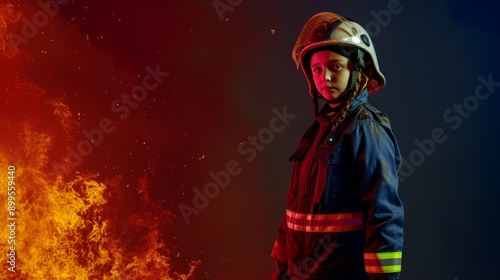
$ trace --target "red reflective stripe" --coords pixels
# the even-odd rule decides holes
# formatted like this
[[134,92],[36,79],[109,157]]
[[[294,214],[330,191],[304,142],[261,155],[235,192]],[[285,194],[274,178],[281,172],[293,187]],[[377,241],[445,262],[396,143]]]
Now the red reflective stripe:
[[339,232],[360,230],[363,229],[363,216],[362,212],[356,213],[322,214],[308,214],[298,213],[288,210],[286,211],[287,217],[287,224],[290,229],[309,232]]
[[378,266],[371,266],[365,265],[365,271],[368,273],[383,273],[382,267]]
[[380,253],[364,253],[365,271],[369,273],[386,273],[401,272],[401,264],[402,252],[382,252]]

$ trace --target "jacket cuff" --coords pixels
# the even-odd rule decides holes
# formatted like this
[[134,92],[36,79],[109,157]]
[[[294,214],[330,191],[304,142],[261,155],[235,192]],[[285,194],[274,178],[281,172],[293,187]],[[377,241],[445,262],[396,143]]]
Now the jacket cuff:
[[364,253],[365,269],[367,273],[383,273],[387,274],[392,273],[400,273],[401,271],[402,252],[384,252],[380,253]]

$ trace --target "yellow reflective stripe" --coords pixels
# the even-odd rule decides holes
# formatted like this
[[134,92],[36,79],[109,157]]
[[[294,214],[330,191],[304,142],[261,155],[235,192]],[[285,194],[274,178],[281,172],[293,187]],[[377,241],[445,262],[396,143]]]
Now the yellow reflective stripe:
[[365,271],[368,273],[394,273],[401,272],[401,265],[395,265],[391,266],[381,266],[383,267],[377,266],[365,266]]
[[401,264],[402,252],[384,252],[380,253],[364,253],[365,264],[365,268],[366,272],[371,273],[386,273],[401,272]]
[[391,259],[402,258],[402,252],[383,252],[381,253],[364,253],[364,258],[367,259]]
[[363,223],[363,213],[359,212],[355,213],[322,214],[309,214],[299,213],[288,210],[286,210],[287,220],[287,224],[290,229],[308,232],[340,232],[360,230],[364,228]]

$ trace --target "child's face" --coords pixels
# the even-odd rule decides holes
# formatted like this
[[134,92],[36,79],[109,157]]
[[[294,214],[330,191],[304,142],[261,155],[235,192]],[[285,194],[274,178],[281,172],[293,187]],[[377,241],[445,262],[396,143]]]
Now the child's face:
[[348,58],[331,51],[325,50],[323,51],[318,51],[311,56],[311,70],[315,86],[318,91],[325,100],[332,101],[334,100],[344,93],[347,87],[350,76],[352,65]]

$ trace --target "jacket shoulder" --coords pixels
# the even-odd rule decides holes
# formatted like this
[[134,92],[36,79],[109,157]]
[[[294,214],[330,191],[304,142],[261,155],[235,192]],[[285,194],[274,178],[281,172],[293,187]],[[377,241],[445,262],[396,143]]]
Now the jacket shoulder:
[[354,117],[360,123],[368,121],[373,121],[381,125],[391,128],[389,119],[387,115],[367,102],[357,105],[359,106],[355,109],[356,113]]

